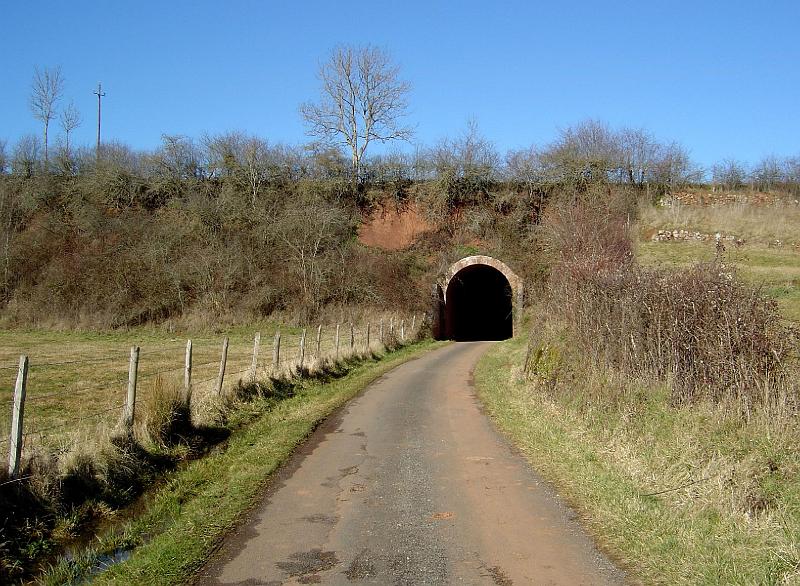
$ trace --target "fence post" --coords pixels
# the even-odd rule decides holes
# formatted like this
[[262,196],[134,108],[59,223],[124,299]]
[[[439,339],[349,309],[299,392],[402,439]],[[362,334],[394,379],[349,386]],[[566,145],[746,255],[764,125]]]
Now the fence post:
[[228,350],[229,344],[229,338],[226,336],[223,340],[221,359],[219,372],[215,387],[215,390],[218,395],[222,395],[222,390],[227,359]]
[[392,336],[394,335],[394,316],[390,317],[389,330],[389,335]]
[[351,321],[350,326],[350,348],[351,354],[354,350],[355,344],[355,338],[354,325]]
[[132,430],[134,422],[138,372],[138,368],[140,348],[137,346],[133,346],[130,352],[129,371],[127,392],[127,396],[123,414],[123,424],[128,431]]
[[24,410],[28,370],[28,357],[25,355],[21,355],[20,360],[13,401],[12,416],[12,423],[9,448],[9,464],[8,471],[10,478],[15,479],[18,475],[22,453],[23,441],[23,428]]
[[254,339],[254,346],[250,377],[251,381],[255,382],[257,376],[257,372],[258,358],[260,349],[261,333],[257,332]]
[[337,323],[336,327],[335,342],[335,358],[338,362],[339,357],[340,337],[340,324]]
[[315,357],[318,362],[321,362],[321,339],[322,325],[320,324],[317,329],[316,342],[316,348]]
[[400,336],[401,342],[405,342],[405,329],[404,324],[405,324],[404,320],[402,320],[400,326]]
[[272,365],[272,369],[274,373],[279,366],[280,360],[280,353],[281,335],[280,331],[277,331],[274,338],[273,352]]
[[366,329],[366,342],[365,347],[367,352],[369,351],[370,347],[370,333],[371,325],[368,321]]
[[380,319],[379,332],[379,340],[382,345],[384,342],[384,322],[383,318]]
[[303,329],[300,340],[299,364],[299,369],[302,374],[305,355],[305,347],[306,333],[306,329]]
[[184,378],[183,401],[184,405],[188,407],[190,403],[191,395],[192,364],[192,354],[193,348],[192,339],[187,340],[185,359]]
[[412,321],[411,328],[410,332],[412,336],[415,335],[416,321],[416,315],[415,313],[412,317]]

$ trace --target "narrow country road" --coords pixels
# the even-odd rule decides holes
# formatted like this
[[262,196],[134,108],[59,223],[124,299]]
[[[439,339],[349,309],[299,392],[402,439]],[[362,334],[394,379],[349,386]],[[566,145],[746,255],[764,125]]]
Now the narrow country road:
[[619,584],[625,577],[598,552],[572,516],[496,431],[482,411],[471,384],[471,371],[489,343],[462,343],[445,346],[388,373],[321,427],[278,476],[262,503],[240,529],[228,538],[217,555],[201,573],[196,584],[403,584],[536,584]]

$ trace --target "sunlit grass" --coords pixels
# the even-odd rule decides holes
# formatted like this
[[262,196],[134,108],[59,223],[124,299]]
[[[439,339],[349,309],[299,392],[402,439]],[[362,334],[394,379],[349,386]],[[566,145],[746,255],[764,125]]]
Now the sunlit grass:
[[[680,408],[671,405],[666,387],[653,381],[636,381],[578,359],[565,348],[557,382],[523,375],[527,336],[492,347],[475,372],[476,385],[487,410],[542,475],[577,509],[603,548],[629,570],[632,580],[652,584],[797,584],[800,580],[800,453],[797,449],[800,433],[796,419],[784,413],[758,412],[746,423],[735,405],[719,406],[703,402]],[[554,346],[567,343],[554,332],[550,340]]]

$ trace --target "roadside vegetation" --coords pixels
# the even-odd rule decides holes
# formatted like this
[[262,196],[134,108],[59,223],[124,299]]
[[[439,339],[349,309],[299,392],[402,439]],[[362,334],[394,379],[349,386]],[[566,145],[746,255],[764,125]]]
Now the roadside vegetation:
[[[189,498],[180,485],[188,481],[195,489],[212,481],[220,484],[214,493],[222,500],[220,516],[208,519],[209,529],[195,539],[185,542],[187,552],[197,547],[198,540],[204,544],[202,556],[266,482],[269,474],[320,419],[390,367],[426,349],[424,343],[386,354],[374,352],[350,354],[338,361],[324,361],[302,371],[238,382],[215,400],[204,400],[201,412],[187,412],[181,399],[182,387],[168,378],[156,377],[142,406],[138,424],[130,434],[111,425],[102,433],[92,429],[80,442],[64,445],[69,451],[62,454],[40,451],[27,461],[26,482],[5,484],[0,495],[5,517],[4,540],[0,545],[0,575],[6,581],[28,575],[41,563],[56,559],[49,583],[73,582],[99,569],[123,549],[127,559],[132,548],[151,539],[171,524]],[[230,470],[231,458],[240,458],[249,464],[242,472]],[[204,461],[208,458],[228,459],[209,472]],[[253,446],[253,437],[259,437],[260,454],[241,453]],[[387,340],[389,351],[401,348],[397,340]],[[188,552],[180,564],[198,564]],[[62,559],[65,545],[70,555]],[[152,484],[156,487],[140,497]]]
[[[781,260],[797,254],[786,248],[764,248],[750,256],[751,264],[739,270],[730,256],[747,254],[747,244],[738,252],[722,243],[633,242],[639,229],[627,221],[636,214],[625,201],[585,198],[570,206],[552,208],[544,222],[551,275],[531,309],[530,334],[495,347],[477,369],[476,381],[489,412],[542,474],[578,510],[603,547],[637,579],[651,584],[793,584],[800,581],[800,449],[799,335],[796,326],[780,312],[794,305],[776,305],[773,291],[758,284],[766,269],[792,282],[792,264],[782,273]],[[732,230],[714,222],[729,211],[689,210],[684,213],[704,216],[710,223],[689,226],[697,230]],[[646,210],[642,218],[654,224],[671,210]],[[758,230],[783,230],[779,221]],[[784,233],[770,232],[766,238],[785,237]]]

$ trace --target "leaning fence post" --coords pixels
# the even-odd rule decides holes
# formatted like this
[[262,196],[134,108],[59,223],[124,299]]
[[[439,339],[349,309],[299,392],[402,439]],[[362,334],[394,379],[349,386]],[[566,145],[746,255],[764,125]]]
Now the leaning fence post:
[[280,331],[277,331],[274,338],[273,352],[272,365],[272,369],[274,373],[279,366],[280,360],[280,353],[281,335]]
[[21,355],[20,360],[13,401],[12,418],[12,423],[9,448],[9,465],[8,470],[9,476],[13,479],[18,476],[22,453],[23,441],[23,428],[24,410],[28,370],[28,357],[25,355]]
[[226,336],[223,340],[221,359],[219,372],[215,387],[216,394],[221,395],[222,391],[223,384],[228,352],[229,342],[229,338]]
[[315,357],[317,361],[321,361],[321,339],[322,325],[320,324],[317,329],[316,342],[316,348]]
[[136,394],[137,386],[139,355],[141,349],[137,346],[133,346],[130,351],[129,372],[127,392],[127,396],[123,414],[123,424],[127,430],[131,430],[134,423]]
[[257,373],[258,358],[260,349],[261,333],[257,332],[254,339],[254,346],[250,377],[252,382],[256,381]]
[[305,347],[306,333],[306,329],[303,329],[300,340],[299,363],[299,369],[302,374],[305,355]]
[[340,337],[340,324],[337,323],[336,327],[335,342],[335,358],[338,362],[339,357]]
[[371,325],[368,321],[366,329],[366,342],[365,346],[367,352],[370,348],[370,333]]
[[354,325],[351,321],[350,326],[350,348],[351,354],[354,350],[355,342],[355,334]]
[[191,397],[192,360],[192,352],[193,348],[191,339],[187,340],[185,359],[184,378],[183,401],[185,407],[189,405]]

